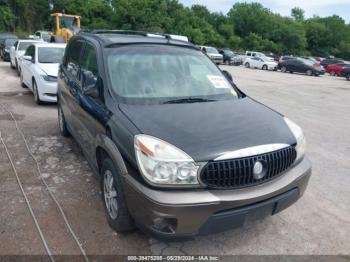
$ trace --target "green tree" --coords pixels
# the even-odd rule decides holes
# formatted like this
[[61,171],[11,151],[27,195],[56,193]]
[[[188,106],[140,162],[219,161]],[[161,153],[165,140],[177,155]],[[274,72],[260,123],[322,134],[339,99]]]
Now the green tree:
[[303,15],[305,14],[304,10],[298,7],[294,7],[291,11],[291,15],[295,20],[299,20],[300,21],[304,20],[305,16]]

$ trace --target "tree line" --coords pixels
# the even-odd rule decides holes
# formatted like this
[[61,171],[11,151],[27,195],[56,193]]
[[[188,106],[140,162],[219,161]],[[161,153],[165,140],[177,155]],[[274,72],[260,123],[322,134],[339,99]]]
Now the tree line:
[[315,16],[305,20],[303,9],[297,8],[292,8],[290,17],[282,16],[273,12],[258,3],[235,3],[227,14],[209,11],[204,5],[194,5],[190,8],[183,5],[176,0],[0,0],[0,32],[17,32],[22,34],[48,28],[48,20],[51,12],[63,12],[82,16],[82,27],[88,29],[96,28],[111,29],[142,30],[156,32],[167,32],[188,36],[193,43],[200,45],[210,45],[229,48],[233,50],[254,50],[278,54],[309,55],[326,57],[331,55],[350,60],[350,25],[337,15],[322,17]]

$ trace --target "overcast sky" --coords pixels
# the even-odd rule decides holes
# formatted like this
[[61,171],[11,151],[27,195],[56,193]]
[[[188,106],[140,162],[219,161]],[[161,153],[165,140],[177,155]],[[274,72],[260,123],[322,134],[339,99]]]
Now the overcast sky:
[[178,0],[186,6],[190,6],[194,4],[198,4],[205,5],[212,11],[221,11],[226,14],[235,2],[258,2],[275,12],[279,13],[283,15],[290,16],[291,9],[297,6],[302,8],[305,12],[306,17],[311,17],[315,14],[321,16],[328,16],[336,14],[342,17],[346,22],[350,22],[350,0],[254,0],[243,0],[245,1],[237,0]]

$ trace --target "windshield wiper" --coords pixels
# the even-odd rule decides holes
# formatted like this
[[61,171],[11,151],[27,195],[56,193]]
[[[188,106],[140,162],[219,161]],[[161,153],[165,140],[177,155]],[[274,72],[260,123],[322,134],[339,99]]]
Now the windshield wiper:
[[190,103],[194,103],[207,102],[211,102],[216,101],[218,100],[208,99],[193,97],[187,97],[189,98],[178,99],[170,100],[163,103],[164,104],[173,104]]

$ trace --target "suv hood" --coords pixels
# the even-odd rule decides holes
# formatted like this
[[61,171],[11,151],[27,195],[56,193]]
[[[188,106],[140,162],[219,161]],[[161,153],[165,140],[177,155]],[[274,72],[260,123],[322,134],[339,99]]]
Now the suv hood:
[[245,98],[237,100],[230,100],[213,102],[182,104],[148,105],[134,105],[120,104],[120,109],[136,126],[142,133],[159,138],[179,148],[188,154],[196,161],[207,161],[212,160],[228,152],[254,146],[279,143],[293,145],[296,141],[293,135],[285,123],[283,117],[279,114],[261,104],[256,102],[249,98]]

